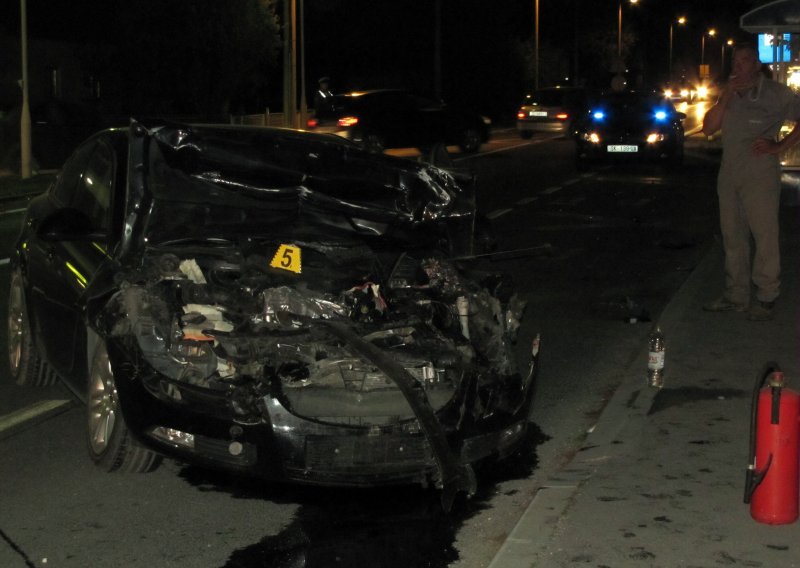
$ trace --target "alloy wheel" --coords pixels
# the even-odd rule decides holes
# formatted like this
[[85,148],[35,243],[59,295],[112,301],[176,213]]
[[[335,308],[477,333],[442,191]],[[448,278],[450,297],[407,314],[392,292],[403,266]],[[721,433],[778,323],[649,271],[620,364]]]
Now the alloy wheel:
[[24,306],[21,286],[18,278],[12,278],[11,288],[9,298],[7,326],[8,338],[8,353],[10,370],[13,376],[18,376],[21,367],[23,346],[27,331],[25,323],[24,312]]
[[101,345],[92,365],[88,395],[88,422],[89,442],[91,449],[96,455],[100,455],[108,448],[115,426],[119,410],[116,387],[108,356],[105,348]]

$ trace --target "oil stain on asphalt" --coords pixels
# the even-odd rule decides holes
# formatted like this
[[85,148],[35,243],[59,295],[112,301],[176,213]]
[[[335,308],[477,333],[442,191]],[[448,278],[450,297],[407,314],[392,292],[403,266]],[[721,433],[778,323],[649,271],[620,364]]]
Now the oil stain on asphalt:
[[371,489],[348,489],[325,487],[309,487],[266,484],[257,480],[243,480],[227,474],[186,466],[180,474],[186,481],[202,490],[226,492],[237,498],[263,499],[283,503],[300,504],[294,519],[281,533],[266,536],[257,542],[232,552],[224,568],[321,568],[363,566],[378,568],[405,568],[410,567],[445,568],[460,557],[454,546],[457,532],[466,520],[490,506],[488,502],[498,483],[531,475],[537,466],[536,447],[548,439],[535,424],[531,424],[528,437],[522,447],[514,454],[501,461],[488,461],[477,468],[478,492],[469,500],[460,495],[449,514],[442,511],[439,491],[412,486]]

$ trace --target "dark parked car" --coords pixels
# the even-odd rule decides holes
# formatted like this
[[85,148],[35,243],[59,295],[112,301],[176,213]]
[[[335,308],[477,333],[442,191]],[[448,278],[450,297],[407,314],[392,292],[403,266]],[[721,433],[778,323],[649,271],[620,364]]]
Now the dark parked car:
[[313,131],[334,133],[346,138],[372,152],[379,153],[388,148],[414,147],[427,150],[439,143],[459,146],[463,152],[476,152],[489,138],[491,120],[472,112],[450,106],[442,102],[418,96],[402,90],[385,89],[336,95],[331,98],[330,107],[315,110],[315,116],[308,120],[308,128]]
[[585,89],[574,87],[554,87],[537,90],[523,100],[517,113],[517,128],[522,138],[531,138],[534,132],[546,132],[572,134],[575,119],[582,115],[586,111],[587,95]]
[[129,128],[100,131],[71,155],[51,189],[30,203],[12,262],[8,328],[11,375],[18,383],[47,384],[59,377],[86,406],[87,446],[92,460],[104,470],[148,471],[158,465],[161,455],[264,477],[313,484],[364,486],[403,483],[436,484],[448,504],[457,491],[473,491],[472,463],[487,457],[504,457],[520,445],[527,431],[538,347],[535,341],[528,370],[518,373],[511,347],[524,306],[503,278],[473,264],[474,190],[446,171],[427,163],[371,154],[336,136],[261,127],[190,125],[149,127],[133,122]]
[[651,161],[673,166],[682,164],[684,153],[684,131],[682,122],[686,115],[677,111],[670,100],[654,92],[640,91],[602,93],[590,102],[589,109],[576,125],[576,164],[579,169],[585,169],[593,163],[620,161]]

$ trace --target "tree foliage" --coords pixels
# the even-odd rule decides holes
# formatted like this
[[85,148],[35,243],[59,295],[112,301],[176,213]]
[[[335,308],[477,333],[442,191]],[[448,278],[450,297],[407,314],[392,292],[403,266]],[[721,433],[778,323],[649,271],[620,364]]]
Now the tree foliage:
[[276,75],[280,40],[273,0],[137,0],[133,2],[120,2],[116,13],[113,45],[107,61],[104,88],[109,100],[124,101],[124,110],[133,109],[138,112],[203,115],[217,115],[227,113],[231,108],[262,104],[271,77]]

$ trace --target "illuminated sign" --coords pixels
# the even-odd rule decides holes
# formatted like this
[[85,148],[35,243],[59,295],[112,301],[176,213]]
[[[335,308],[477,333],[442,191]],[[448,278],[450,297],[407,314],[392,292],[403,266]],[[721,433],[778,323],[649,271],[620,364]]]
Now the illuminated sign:
[[789,41],[790,37],[789,33],[783,34],[781,44],[776,51],[773,47],[775,36],[771,34],[762,33],[758,35],[758,53],[760,61],[764,63],[787,62],[791,60],[790,47]]

